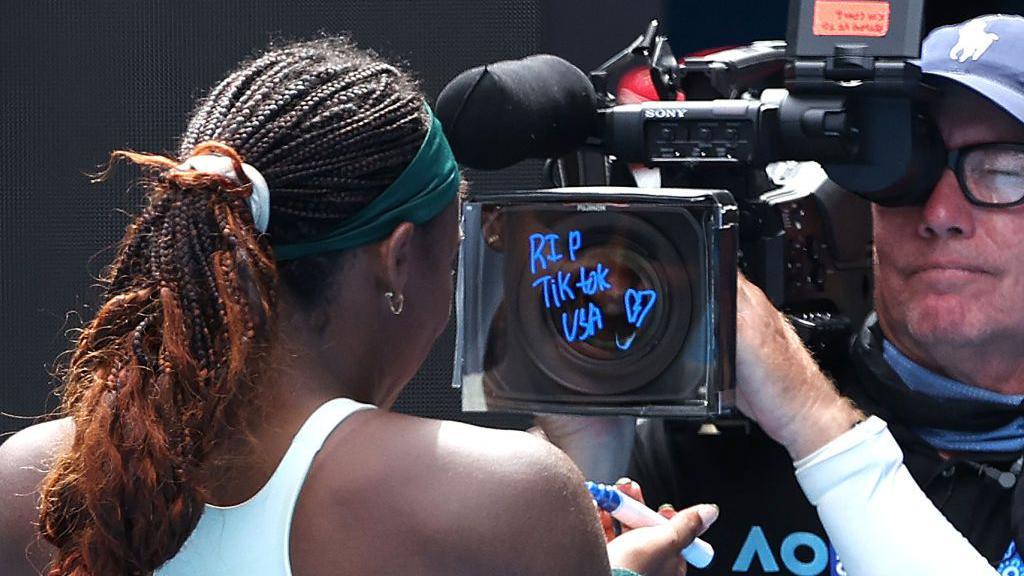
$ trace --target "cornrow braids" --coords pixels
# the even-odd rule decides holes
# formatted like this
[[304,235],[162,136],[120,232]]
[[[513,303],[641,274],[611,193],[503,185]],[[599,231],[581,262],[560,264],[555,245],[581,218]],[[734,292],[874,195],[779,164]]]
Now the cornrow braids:
[[[283,46],[244,64],[214,88],[196,110],[182,140],[178,159],[119,151],[111,159],[127,159],[155,173],[145,182],[148,203],[127,229],[114,260],[104,274],[104,304],[77,339],[64,379],[60,411],[75,420],[73,447],[56,461],[43,483],[39,532],[59,549],[49,575],[149,574],[176,554],[197,524],[209,495],[200,472],[212,462],[215,444],[232,431],[241,431],[256,406],[265,353],[271,343],[276,296],[281,281],[306,308],[316,306],[338,264],[338,255],[312,256],[276,265],[270,243],[314,240],[369,203],[399,176],[417,152],[428,130],[422,95],[411,79],[369,51],[357,49],[346,39],[332,38]],[[230,158],[238,175],[243,161],[259,169],[271,189],[271,217],[267,235],[257,232],[246,199],[252,187],[217,175],[175,169],[185,157],[213,152]]]
[[[200,141],[214,140],[227,144],[264,175],[271,190],[271,217],[268,232],[276,243],[290,243],[320,237],[385,190],[414,157],[428,129],[422,94],[410,78],[370,51],[356,50],[348,40],[335,38],[289,45],[265,54],[239,69],[213,90],[193,117],[179,150],[182,157],[189,156]],[[338,263],[336,254],[285,262],[279,268],[280,279],[303,305],[311,307],[321,300],[327,279]]]

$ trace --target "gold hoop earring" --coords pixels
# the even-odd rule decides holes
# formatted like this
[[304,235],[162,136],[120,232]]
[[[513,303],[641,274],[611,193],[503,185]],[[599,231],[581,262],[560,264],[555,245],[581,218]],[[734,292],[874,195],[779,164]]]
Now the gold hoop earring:
[[384,294],[391,312],[395,315],[400,315],[404,308],[404,295],[400,294],[396,294],[393,292],[389,291]]

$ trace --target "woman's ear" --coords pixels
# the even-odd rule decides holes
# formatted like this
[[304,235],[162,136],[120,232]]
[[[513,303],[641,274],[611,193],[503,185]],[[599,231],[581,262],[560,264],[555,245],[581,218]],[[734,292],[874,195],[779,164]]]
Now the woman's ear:
[[397,294],[403,294],[410,272],[410,267],[413,256],[412,246],[415,227],[412,223],[404,222],[399,225],[378,245],[382,276],[381,280],[384,286],[384,291],[391,291]]

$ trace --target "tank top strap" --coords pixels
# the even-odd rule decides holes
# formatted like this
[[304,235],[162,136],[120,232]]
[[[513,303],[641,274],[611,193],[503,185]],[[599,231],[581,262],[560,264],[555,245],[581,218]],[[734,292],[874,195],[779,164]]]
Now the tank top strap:
[[262,490],[267,496],[284,499],[289,508],[293,509],[300,493],[313,460],[321,449],[326,440],[339,424],[356,412],[376,408],[372,405],[365,404],[346,398],[336,398],[325,403],[312,413],[298,431],[280,464]]
[[291,524],[294,510],[312,463],[331,433],[353,413],[376,407],[344,398],[337,398],[324,403],[311,414],[297,432],[283,458],[265,485],[249,500],[233,506],[222,507],[206,504],[200,520],[181,550],[163,566],[155,571],[155,576],[287,576],[291,574],[289,546]]

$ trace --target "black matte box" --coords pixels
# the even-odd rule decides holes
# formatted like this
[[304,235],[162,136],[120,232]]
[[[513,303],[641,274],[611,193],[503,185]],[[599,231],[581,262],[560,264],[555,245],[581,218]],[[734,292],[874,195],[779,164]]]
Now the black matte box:
[[458,294],[459,324],[456,384],[463,386],[463,410],[661,415],[706,418],[730,408],[735,335],[736,243],[735,203],[726,191],[596,187],[523,192],[477,198],[467,204],[464,219],[465,234]]

